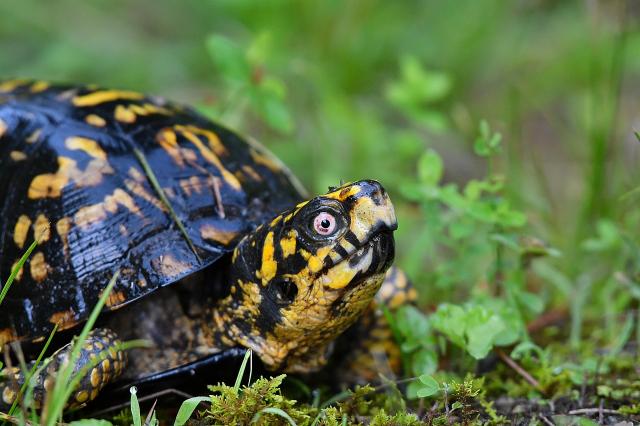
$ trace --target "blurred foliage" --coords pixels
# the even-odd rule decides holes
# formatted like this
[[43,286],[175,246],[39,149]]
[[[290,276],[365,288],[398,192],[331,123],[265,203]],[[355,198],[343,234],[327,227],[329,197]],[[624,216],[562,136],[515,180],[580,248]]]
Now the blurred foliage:
[[414,391],[424,395],[441,390],[434,378],[439,358],[460,350],[466,355],[448,367],[463,374],[495,346],[530,345],[526,325],[551,308],[570,311],[569,342],[577,349],[586,335],[614,353],[633,339],[639,342],[640,267],[639,146],[634,134],[640,118],[640,5],[632,0],[526,0],[390,1],[375,0],[306,2],[230,0],[48,1],[0,1],[0,67],[2,75],[94,83],[151,92],[196,105],[206,114],[261,141],[274,151],[315,194],[343,180],[378,178],[390,192],[399,215],[398,262],[408,271],[420,293],[420,309],[407,308],[396,313],[392,319],[409,371],[422,379]]

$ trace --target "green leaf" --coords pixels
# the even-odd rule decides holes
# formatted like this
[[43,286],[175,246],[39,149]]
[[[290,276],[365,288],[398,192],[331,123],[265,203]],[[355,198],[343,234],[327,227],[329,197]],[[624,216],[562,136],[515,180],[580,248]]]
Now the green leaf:
[[622,241],[622,238],[617,226],[612,222],[608,220],[601,220],[596,224],[597,236],[586,240],[582,243],[582,249],[593,252],[601,252],[614,249],[621,245]]
[[134,426],[142,426],[142,422],[139,403],[137,396],[137,388],[133,385],[130,389],[131,396],[130,399],[130,407]]
[[468,313],[467,319],[466,334],[468,343],[466,348],[470,355],[477,359],[481,359],[487,356],[494,344],[494,339],[505,329],[505,325],[501,319],[496,315],[486,311],[485,308],[477,307]]
[[457,305],[445,304],[441,304],[438,308],[435,314],[431,315],[431,325],[442,333],[454,343],[463,348],[466,346],[464,336],[466,325],[466,314],[463,308]]
[[288,109],[283,101],[277,97],[271,94],[261,92],[254,97],[256,101],[256,106],[261,116],[269,126],[274,129],[289,134],[293,129],[293,119]]
[[524,291],[516,291],[515,295],[520,303],[528,309],[531,313],[538,314],[542,313],[544,309],[544,303],[541,297],[536,294]]
[[412,400],[415,399],[419,398],[417,394],[418,390],[422,388],[423,384],[418,380],[417,380],[410,382],[407,386],[406,390],[406,394],[407,398]]
[[438,382],[430,375],[423,375],[419,377],[419,379],[421,386],[417,391],[416,395],[421,398],[432,396],[440,391],[440,386]]
[[273,41],[272,33],[268,31],[263,31],[256,37],[252,41],[246,52],[246,56],[248,60],[251,64],[264,64],[272,53],[272,39]]
[[209,55],[220,72],[223,78],[230,82],[242,84],[250,84],[251,80],[251,68],[242,49],[235,43],[222,35],[214,34],[207,38],[206,45]]
[[423,153],[418,161],[418,176],[421,182],[426,185],[433,186],[437,185],[441,179],[443,174],[443,162],[440,156],[432,149],[428,149]]
[[484,157],[489,157],[500,151],[500,147],[502,136],[500,133],[492,133],[488,123],[484,119],[480,123],[480,135],[476,139],[474,145],[474,150],[477,155]]
[[454,411],[462,408],[465,406],[459,401],[455,401],[451,406],[451,411]]
[[532,352],[536,354],[539,359],[543,359],[545,356],[544,350],[534,343],[530,341],[525,341],[518,344],[512,351],[510,355],[514,360],[518,360],[524,358],[525,354]]
[[427,374],[427,375],[435,373],[437,369],[438,365],[438,358],[436,352],[432,350],[426,349],[422,349],[413,354],[411,362],[413,371],[414,374],[419,375]]
[[174,426],[181,426],[187,423],[190,418],[197,407],[200,403],[210,401],[210,397],[194,397],[184,401],[181,405],[177,414],[174,422]]

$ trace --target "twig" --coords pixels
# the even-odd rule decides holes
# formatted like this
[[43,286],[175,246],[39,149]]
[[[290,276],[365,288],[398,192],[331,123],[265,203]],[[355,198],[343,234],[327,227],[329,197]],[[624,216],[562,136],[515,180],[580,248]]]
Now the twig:
[[528,383],[541,392],[544,393],[538,381],[525,370],[510,357],[500,349],[496,349],[496,354],[500,357],[502,361],[524,378]]
[[610,409],[606,409],[599,407],[597,408],[587,408],[572,410],[567,413],[571,415],[588,414],[594,414],[598,413],[605,414],[612,414],[619,415],[620,413],[616,410]]
[[449,424],[450,424],[450,420],[449,418],[450,412],[449,414],[448,395],[448,388],[445,383],[445,385],[443,388],[444,397],[445,411],[447,422]]
[[599,406],[599,424],[603,424],[604,422],[604,415],[603,411],[604,401],[601,397],[600,399]]
[[556,425],[545,416],[543,414],[539,413],[538,416],[544,423],[550,426],[554,426]]
[[542,314],[527,325],[527,329],[528,333],[533,334],[549,326],[560,322],[564,320],[568,317],[568,313],[566,309],[553,309]]
[[214,191],[214,193],[218,209],[218,211],[220,218],[225,218],[225,214],[224,207],[222,202],[222,198],[220,190],[220,179],[217,177],[213,177]]

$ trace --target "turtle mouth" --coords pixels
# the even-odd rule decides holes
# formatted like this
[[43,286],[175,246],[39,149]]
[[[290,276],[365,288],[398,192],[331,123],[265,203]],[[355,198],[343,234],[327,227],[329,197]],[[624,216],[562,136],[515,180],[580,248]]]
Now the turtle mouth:
[[363,275],[369,275],[385,271],[393,262],[395,255],[395,245],[393,235],[391,231],[381,231],[373,236],[360,248],[343,260],[349,262],[349,266],[355,268],[362,263],[365,257],[371,253],[371,261],[369,267],[365,270],[359,272]]
[[384,273],[391,265],[394,259],[395,253],[395,246],[392,231],[385,229],[374,234],[363,244],[352,247],[350,251],[345,250],[342,256],[334,261],[329,262],[325,262],[325,267],[321,270],[316,279],[326,286],[333,289],[339,289],[358,284],[365,281],[365,279],[373,275]]

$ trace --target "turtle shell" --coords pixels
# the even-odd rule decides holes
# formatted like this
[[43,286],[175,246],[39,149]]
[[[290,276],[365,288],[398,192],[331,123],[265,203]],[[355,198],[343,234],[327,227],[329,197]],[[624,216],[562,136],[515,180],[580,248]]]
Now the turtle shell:
[[135,92],[85,87],[50,85],[44,81],[0,81],[0,287],[9,276],[14,266],[35,238],[40,242],[18,275],[0,310],[0,345],[13,340],[37,339],[47,335],[56,323],[62,329],[69,328],[86,319],[114,273],[120,271],[119,278],[107,302],[107,309],[115,309],[212,264],[234,248],[243,235],[302,199],[302,191],[297,182],[280,162],[263,148],[212,122],[189,108]]

